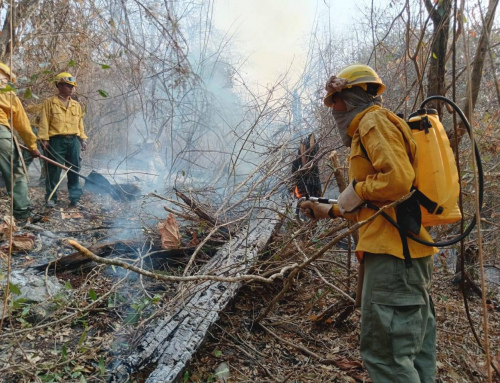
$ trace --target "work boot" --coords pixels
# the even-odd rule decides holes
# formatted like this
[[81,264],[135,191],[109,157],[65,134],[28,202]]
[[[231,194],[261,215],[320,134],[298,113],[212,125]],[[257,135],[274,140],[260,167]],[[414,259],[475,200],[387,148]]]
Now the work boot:
[[40,222],[43,218],[43,216],[39,214],[31,212],[29,216],[21,218],[15,217],[17,225],[20,227],[22,227],[28,224],[34,224]]
[[72,208],[82,209],[84,207],[80,204],[79,200],[71,200],[69,204],[69,207]]
[[56,206],[56,202],[54,200],[50,200],[46,202],[45,206],[48,208],[54,208]]

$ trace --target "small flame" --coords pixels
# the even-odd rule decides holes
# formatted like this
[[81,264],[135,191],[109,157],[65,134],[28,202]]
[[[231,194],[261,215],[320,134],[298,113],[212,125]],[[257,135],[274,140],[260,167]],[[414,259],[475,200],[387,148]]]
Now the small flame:
[[300,193],[297,185],[295,189],[294,188],[294,193],[296,198],[299,199],[305,196],[305,195]]

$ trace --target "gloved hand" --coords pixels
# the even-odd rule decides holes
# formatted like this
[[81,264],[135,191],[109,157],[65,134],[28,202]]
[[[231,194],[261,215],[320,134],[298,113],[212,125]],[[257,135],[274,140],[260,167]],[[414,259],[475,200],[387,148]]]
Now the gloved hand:
[[30,153],[32,157],[36,158],[40,157],[41,154],[38,149],[34,149],[30,150]]
[[339,195],[337,202],[340,211],[343,215],[346,213],[350,213],[356,210],[360,206],[364,203],[364,200],[360,198],[358,194],[356,193],[355,188],[356,180],[350,183],[348,187]]
[[299,206],[301,213],[311,219],[317,220],[322,219],[335,218],[334,212],[334,205],[318,203],[319,202],[306,201],[302,201]]

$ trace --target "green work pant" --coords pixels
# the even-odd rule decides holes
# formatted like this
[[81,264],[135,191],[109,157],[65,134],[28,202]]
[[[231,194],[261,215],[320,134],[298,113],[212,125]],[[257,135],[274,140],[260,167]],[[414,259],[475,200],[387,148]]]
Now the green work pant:
[[[78,136],[60,136],[52,136],[49,141],[49,147],[47,151],[47,156],[51,159],[72,169],[74,171],[79,172],[81,163],[80,152],[81,145]],[[46,194],[45,199],[47,200],[59,181],[62,169],[47,162]],[[79,177],[71,171],[67,173],[68,183],[68,192],[70,201],[75,202],[79,201],[82,194],[82,188],[80,184]],[[57,203],[57,190],[50,199]]]
[[374,383],[426,383],[435,382],[436,366],[436,326],[434,308],[429,294],[433,265],[433,257],[431,256],[412,260],[413,267],[406,269],[404,260],[385,254],[365,254],[364,259],[365,269],[362,296],[361,355],[370,376]]
[[[0,124],[0,170],[6,185],[7,192],[10,194],[12,187],[11,177],[13,181],[13,214],[15,218],[22,219],[27,219],[30,215],[30,202],[28,194],[28,185],[26,176],[20,160],[20,157],[15,145],[11,146],[12,133],[11,133],[10,129]],[[11,157],[12,155],[13,167],[13,173],[11,173]]]

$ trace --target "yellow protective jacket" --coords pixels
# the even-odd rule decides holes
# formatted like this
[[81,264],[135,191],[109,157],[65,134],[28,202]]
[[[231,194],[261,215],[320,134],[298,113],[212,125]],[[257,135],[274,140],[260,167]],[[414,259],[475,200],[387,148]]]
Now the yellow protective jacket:
[[[26,146],[33,150],[37,149],[36,140],[37,139],[31,128],[29,120],[23,107],[19,99],[14,92],[10,92],[0,93],[0,124],[10,128],[12,131],[12,127],[16,130]],[[12,125],[9,122],[11,115],[11,109],[12,111]]]
[[[404,121],[388,110],[375,105],[358,114],[348,127],[348,133],[352,138],[351,150],[349,160],[349,181],[356,179],[357,183],[355,187],[356,193],[364,200],[381,207],[399,199],[410,192],[418,166],[418,158],[417,147],[408,126]],[[401,238],[397,229],[381,215],[372,221],[360,228],[359,241],[356,248],[357,258],[362,259],[364,252],[385,254],[389,254],[404,259]],[[435,247],[425,246],[408,238],[408,242],[411,258],[418,258],[428,256],[438,251]],[[357,222],[365,220],[375,213],[374,209],[362,208],[355,214]],[[433,242],[425,228],[421,227],[419,238],[429,242]],[[396,220],[396,210],[392,208],[385,212]],[[364,152],[360,143],[364,146]],[[366,158],[365,151],[369,158]]]
[[58,135],[75,135],[83,139],[87,138],[84,131],[83,120],[83,115],[81,105],[76,101],[70,98],[67,109],[62,103],[57,96],[44,100],[42,106],[42,110],[40,114],[39,130],[38,135],[41,140],[49,140],[50,137]]

